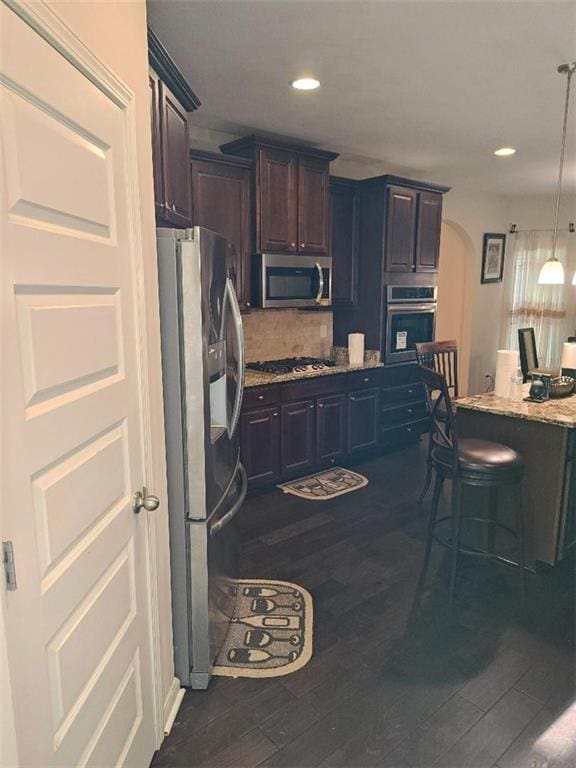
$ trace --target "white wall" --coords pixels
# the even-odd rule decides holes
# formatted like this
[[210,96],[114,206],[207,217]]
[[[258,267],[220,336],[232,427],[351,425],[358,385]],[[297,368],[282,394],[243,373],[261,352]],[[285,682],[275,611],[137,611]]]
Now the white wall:
[[152,170],[148,74],[146,8],[144,0],[92,0],[88,2],[68,2],[64,0],[50,0],[51,7],[78,36],[135,94],[141,227],[144,262],[149,370],[149,384],[152,409],[153,477],[149,479],[150,490],[161,499],[161,505],[154,515],[157,569],[158,573],[157,586],[160,616],[160,644],[162,691],[165,723],[177,689],[174,684],[167,502],[159,322]]

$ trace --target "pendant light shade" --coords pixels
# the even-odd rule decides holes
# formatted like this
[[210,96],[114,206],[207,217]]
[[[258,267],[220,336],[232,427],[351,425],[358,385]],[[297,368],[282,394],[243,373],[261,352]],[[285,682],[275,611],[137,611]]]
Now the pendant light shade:
[[[539,274],[538,283],[541,285],[563,285],[565,281],[564,270],[562,265],[556,257],[556,250],[558,235],[558,226],[561,196],[563,168],[566,142],[571,80],[572,76],[576,70],[576,61],[569,64],[563,64],[558,67],[558,73],[566,75],[567,79],[561,148],[557,189],[555,211],[555,216],[553,237],[552,252],[550,259],[544,264]],[[576,274],[573,279],[573,284],[575,284]]]
[[541,285],[563,285],[565,281],[564,267],[560,261],[555,258],[550,258],[542,267],[539,275],[538,282]]

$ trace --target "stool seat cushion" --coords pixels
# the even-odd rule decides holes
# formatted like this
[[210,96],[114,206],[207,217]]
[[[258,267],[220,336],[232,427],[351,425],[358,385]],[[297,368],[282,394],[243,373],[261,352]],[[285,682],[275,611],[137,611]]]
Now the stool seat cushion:
[[[524,466],[521,456],[513,449],[505,445],[485,440],[470,438],[463,438],[458,441],[459,451],[459,472],[481,475],[509,475],[513,477],[523,474]],[[433,450],[432,456],[434,461],[447,467],[451,466],[452,460],[452,450],[437,445]]]

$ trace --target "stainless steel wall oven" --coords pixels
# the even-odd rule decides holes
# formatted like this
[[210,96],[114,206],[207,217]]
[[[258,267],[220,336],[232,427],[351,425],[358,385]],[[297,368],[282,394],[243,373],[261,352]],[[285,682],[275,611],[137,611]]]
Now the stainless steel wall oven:
[[415,359],[415,344],[433,341],[435,336],[436,303],[437,295],[436,286],[386,286],[386,326],[384,358],[386,363],[397,363],[410,361]]

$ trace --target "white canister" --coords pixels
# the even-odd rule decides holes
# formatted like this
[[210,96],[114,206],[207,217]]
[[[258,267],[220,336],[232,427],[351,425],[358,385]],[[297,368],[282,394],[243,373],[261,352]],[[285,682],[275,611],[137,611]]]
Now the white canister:
[[352,333],[348,335],[348,344],[349,364],[351,367],[358,366],[362,366],[364,363],[364,346],[365,338],[363,333]]

